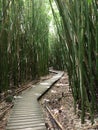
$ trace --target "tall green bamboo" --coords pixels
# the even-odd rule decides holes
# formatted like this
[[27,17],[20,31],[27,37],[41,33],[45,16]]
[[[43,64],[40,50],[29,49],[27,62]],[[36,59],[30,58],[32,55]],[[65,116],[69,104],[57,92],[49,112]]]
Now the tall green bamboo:
[[22,83],[28,80],[31,80],[35,78],[48,73],[48,29],[49,19],[47,19],[47,15],[45,11],[46,8],[45,5],[47,1],[46,0],[42,1],[39,0],[35,1],[27,0],[29,1],[23,0],[1,0],[0,3],[0,91],[10,89],[14,86],[18,86]]
[[[62,28],[62,32],[58,32],[60,39],[63,39],[60,41],[63,41],[65,48],[64,47],[65,51],[66,52],[62,51],[63,55],[65,55],[64,59],[66,63],[66,68],[68,72],[70,85],[72,90],[73,95],[74,99],[75,109],[76,112],[76,109],[77,103],[80,110],[81,108],[81,122],[84,123],[85,111],[89,111],[91,115],[91,120],[93,124],[95,110],[97,109],[97,95],[98,91],[97,86],[98,82],[97,77],[98,70],[97,72],[98,67],[97,66],[98,60],[97,55],[98,47],[97,49],[98,39],[98,23],[97,21],[98,17],[97,4],[96,0],[95,1],[83,0],[77,1],[79,0],[72,0],[74,1],[68,0],[67,1],[61,0],[55,0],[56,3],[60,14],[62,26],[58,26],[57,22],[56,23],[59,28]],[[57,21],[55,15],[54,14],[54,7],[52,6],[53,13],[55,21]],[[50,0],[50,4],[53,2]]]

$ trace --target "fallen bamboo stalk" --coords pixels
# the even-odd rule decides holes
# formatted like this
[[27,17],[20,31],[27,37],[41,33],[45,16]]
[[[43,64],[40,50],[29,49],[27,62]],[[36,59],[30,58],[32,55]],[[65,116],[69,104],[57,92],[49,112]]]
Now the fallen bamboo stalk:
[[12,107],[13,107],[13,104],[12,104],[8,106],[7,107],[0,115],[0,121],[2,119],[8,110]]
[[47,105],[46,108],[49,113],[55,122],[61,130],[64,130],[63,126],[60,124],[54,115],[51,111],[49,107]]

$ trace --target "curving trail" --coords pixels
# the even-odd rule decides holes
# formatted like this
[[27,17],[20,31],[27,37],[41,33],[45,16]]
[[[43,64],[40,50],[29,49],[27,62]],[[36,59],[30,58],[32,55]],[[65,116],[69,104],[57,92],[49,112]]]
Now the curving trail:
[[47,80],[42,81],[42,82],[37,84],[33,86],[32,87],[32,88],[25,90],[20,96],[20,97],[15,100],[15,102],[14,107],[13,107],[9,118],[7,124],[6,130],[46,130],[43,114],[41,107],[38,102],[38,98],[39,100],[43,94],[45,94],[52,85],[61,78],[64,73],[65,72],[59,71],[51,71],[55,73],[55,75],[51,78]]

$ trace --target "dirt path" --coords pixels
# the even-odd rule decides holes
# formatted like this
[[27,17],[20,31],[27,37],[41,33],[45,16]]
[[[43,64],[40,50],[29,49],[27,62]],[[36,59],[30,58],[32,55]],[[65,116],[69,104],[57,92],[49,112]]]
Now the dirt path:
[[[49,115],[46,110],[44,106],[45,106],[45,104],[50,106],[52,110],[53,113],[62,126],[63,126],[65,130],[98,130],[98,116],[95,120],[95,123],[92,127],[90,120],[89,121],[89,116],[87,116],[85,120],[85,124],[81,124],[80,113],[81,112],[77,110],[77,114],[75,116],[74,109],[74,103],[73,98],[71,92],[69,88],[68,77],[66,73],[65,74],[52,88],[48,91],[46,95],[43,96],[40,102],[43,108],[45,119],[47,124],[50,124]],[[51,125],[50,127],[52,127]],[[51,128],[49,129],[51,130]]]

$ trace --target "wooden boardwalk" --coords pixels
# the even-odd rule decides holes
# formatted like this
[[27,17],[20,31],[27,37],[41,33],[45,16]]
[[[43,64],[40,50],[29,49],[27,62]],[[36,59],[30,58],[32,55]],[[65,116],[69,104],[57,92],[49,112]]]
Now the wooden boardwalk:
[[32,88],[28,89],[21,94],[20,97],[15,100],[15,102],[14,107],[13,107],[9,118],[7,123],[6,130],[46,130],[45,123],[42,110],[40,104],[39,106],[38,99],[55,83],[63,74],[64,73],[60,71],[56,71],[56,74],[51,78],[47,80],[45,80],[40,83],[35,85],[35,88],[33,85]]

